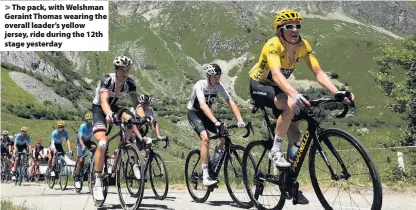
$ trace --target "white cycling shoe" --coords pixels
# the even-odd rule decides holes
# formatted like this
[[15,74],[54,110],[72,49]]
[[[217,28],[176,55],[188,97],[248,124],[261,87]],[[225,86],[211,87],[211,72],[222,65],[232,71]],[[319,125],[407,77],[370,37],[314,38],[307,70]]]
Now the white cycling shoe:
[[279,151],[270,151],[268,155],[269,159],[273,161],[277,167],[289,167],[292,165],[288,162],[287,162],[283,154]]

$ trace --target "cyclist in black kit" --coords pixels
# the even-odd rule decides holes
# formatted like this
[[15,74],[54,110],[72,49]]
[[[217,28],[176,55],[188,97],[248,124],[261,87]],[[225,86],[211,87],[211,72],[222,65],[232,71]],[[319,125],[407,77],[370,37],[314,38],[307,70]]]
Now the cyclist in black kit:
[[[93,193],[95,200],[104,200],[103,190],[101,176],[104,164],[104,153],[107,145],[108,137],[105,135],[107,130],[107,122],[111,123],[115,117],[114,114],[120,109],[116,104],[118,100],[128,93],[135,108],[138,104],[135,81],[128,75],[132,64],[132,60],[125,56],[117,56],[113,62],[115,72],[104,75],[98,83],[96,89],[92,107],[93,117],[93,133],[95,138],[98,142],[98,148],[95,153],[94,158],[94,162],[96,174],[96,178],[95,185],[93,189]],[[137,163],[133,167],[134,174],[136,177],[140,177],[140,171]],[[128,126],[126,132],[126,138],[129,139],[132,131],[132,127]],[[127,114],[125,113],[121,116],[125,120],[131,119],[133,114],[131,113]],[[143,116],[144,111],[140,107],[135,111],[139,114]]]
[[[216,118],[211,109],[213,103],[219,92],[220,92],[225,101],[231,108],[238,121],[237,125],[240,127],[245,127],[245,123],[242,118],[239,109],[223,86],[219,81],[222,74],[221,68],[216,64],[210,64],[204,69],[208,79],[200,80],[194,85],[190,99],[187,106],[188,112],[188,120],[189,122],[201,139],[201,158],[203,173],[203,186],[209,186],[217,183],[217,180],[213,180],[209,177],[208,170],[208,156],[209,140],[208,131],[215,133],[225,125]],[[221,150],[224,145],[224,140],[219,138],[215,151],[214,160],[218,157],[217,151]]]

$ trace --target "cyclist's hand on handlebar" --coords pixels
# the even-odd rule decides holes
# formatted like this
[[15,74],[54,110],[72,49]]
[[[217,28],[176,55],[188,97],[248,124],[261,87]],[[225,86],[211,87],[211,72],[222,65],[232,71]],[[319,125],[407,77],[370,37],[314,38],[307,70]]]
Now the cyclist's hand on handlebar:
[[152,143],[152,139],[149,137],[145,136],[142,138],[145,143],[146,141],[146,144],[151,144]]
[[165,137],[158,135],[157,138],[158,140],[162,140],[166,138]]
[[310,102],[302,95],[303,94],[298,93],[293,97],[293,100],[296,106],[301,107],[299,108],[303,108],[306,106],[304,105],[311,106]]
[[237,122],[237,126],[240,128],[242,128],[246,126],[246,123],[243,121],[239,122]]
[[110,113],[106,115],[106,121],[110,123],[114,121],[114,115],[116,115],[112,112],[110,112]]
[[349,104],[353,101],[354,101],[355,96],[354,95],[352,92],[350,92],[351,96],[351,98],[348,98],[346,95],[347,91],[338,91],[334,94],[336,95],[338,94],[342,95],[341,94],[345,96],[343,100],[343,104]]

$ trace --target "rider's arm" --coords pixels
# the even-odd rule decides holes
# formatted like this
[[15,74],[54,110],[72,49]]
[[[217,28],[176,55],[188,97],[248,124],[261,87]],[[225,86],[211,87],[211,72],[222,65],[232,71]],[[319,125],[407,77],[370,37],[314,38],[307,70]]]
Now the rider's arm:
[[56,131],[53,131],[51,135],[51,149],[54,150],[55,150],[55,145],[54,142],[55,144],[55,139]]
[[159,136],[160,136],[160,126],[158,122],[154,123],[157,125],[155,125],[156,135]]
[[86,128],[85,124],[82,124],[79,129],[78,132],[78,133],[77,137],[81,146],[83,147],[85,146],[83,141],[82,138],[84,134],[84,129]]
[[66,141],[68,148],[69,151],[73,151],[71,149],[71,141],[70,141],[68,132],[65,130],[66,132],[65,133],[66,137]]
[[201,109],[206,116],[214,123],[215,123],[218,121],[215,117],[212,111],[208,106],[206,102],[202,87],[198,82],[197,85],[193,88],[195,88],[198,101]]
[[332,82],[330,78],[321,68],[317,60],[311,47],[307,41],[303,39],[304,44],[302,47],[306,48],[307,53],[304,57],[304,59],[307,65],[314,74],[318,83],[322,86],[328,89],[331,93],[333,95],[337,92],[337,88],[335,86]]
[[239,122],[243,122],[243,120],[240,111],[238,107],[234,101],[230,96],[228,92],[227,92],[221,82],[220,85],[220,90],[223,97],[226,102],[231,108],[238,121]]
[[104,91],[100,92],[101,103],[101,107],[105,115],[107,115],[112,112],[111,108],[108,102],[109,98],[109,96],[108,91]]

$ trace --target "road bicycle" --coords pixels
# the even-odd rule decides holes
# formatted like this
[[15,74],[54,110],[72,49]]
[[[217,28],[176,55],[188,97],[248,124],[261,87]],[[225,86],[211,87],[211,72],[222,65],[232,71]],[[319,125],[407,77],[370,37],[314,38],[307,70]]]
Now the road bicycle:
[[[55,151],[52,162],[55,161],[55,167],[52,167],[54,168],[48,166],[46,173],[46,180],[50,189],[54,187],[56,180],[59,180],[59,184],[62,191],[66,189],[68,183],[68,179],[70,175],[70,168],[66,163],[63,157],[63,156],[67,154],[72,154],[68,152],[63,152]],[[52,176],[52,172],[54,172],[54,176]]]
[[[297,204],[299,185],[297,179],[304,161],[309,150],[309,176],[314,190],[324,209],[331,209],[335,206],[340,206],[344,203],[348,203],[349,208],[381,209],[382,203],[382,188],[379,175],[373,161],[367,151],[355,137],[343,130],[331,128],[321,128],[317,119],[321,110],[318,106],[336,102],[342,102],[345,96],[351,99],[351,93],[347,91],[338,93],[332,97],[324,97],[320,99],[310,101],[311,107],[303,109],[296,115],[293,121],[306,121],[308,126],[300,144],[297,154],[293,156],[291,168],[276,168],[266,154],[273,146],[274,126],[271,124],[264,106],[255,104],[251,113],[255,113],[258,109],[262,110],[263,118],[269,134],[268,139],[259,141],[254,141],[248,144],[243,156],[243,178],[247,193],[258,209],[282,209],[287,199],[293,199],[293,205]],[[338,118],[345,117],[349,110],[350,106],[344,104],[342,113],[335,116]],[[341,199],[340,193],[345,193],[349,195],[345,198]],[[358,163],[356,168],[351,167],[361,159],[362,163]],[[271,190],[281,194],[270,195]],[[338,190],[329,190],[330,187],[338,187]],[[250,159],[255,158],[255,165]],[[365,203],[364,207],[357,206]],[[268,198],[273,199],[271,204]],[[356,108],[352,102],[351,106]],[[352,199],[358,197],[357,201]]]
[[16,176],[15,185],[17,185],[21,186],[23,179],[26,181],[28,180],[28,160],[29,154],[24,152],[17,152],[16,156],[20,157],[19,158],[19,161],[15,175]]
[[[107,196],[109,186],[117,186],[120,203],[123,209],[138,209],[143,197],[144,185],[144,181],[141,177],[144,176],[143,164],[138,163],[139,159],[139,151],[136,145],[133,144],[126,140],[125,134],[125,130],[131,123],[139,126],[147,122],[146,118],[138,120],[134,119],[126,121],[119,119],[124,112],[129,113],[132,117],[132,114],[128,108],[122,108],[115,114],[115,118],[107,130],[106,135],[108,136],[112,129],[113,125],[117,125],[120,127],[120,131],[108,140],[104,158],[104,169],[101,176],[102,177],[104,200],[96,200],[93,194],[93,190],[91,190],[93,197],[94,202],[96,206],[102,206]],[[108,161],[109,157],[108,152],[108,146],[110,142],[118,136],[120,137],[120,141],[118,147],[115,157],[114,164],[112,168],[109,167]],[[90,169],[89,181],[90,189],[95,185],[95,173],[94,162]],[[140,178],[138,179],[134,174],[133,169],[134,164],[138,164],[140,167]],[[123,190],[121,188],[128,185],[128,183],[132,183],[129,189]],[[128,190],[133,190],[133,197]],[[134,187],[138,189],[131,189]]]
[[[211,179],[218,180],[218,176],[223,163],[224,163],[224,176],[227,189],[233,201],[241,207],[250,208],[252,203],[244,191],[244,186],[241,191],[245,200],[241,198],[237,198],[236,191],[232,189],[232,185],[237,184],[237,186],[242,183],[242,156],[245,149],[242,145],[235,145],[231,142],[229,129],[239,128],[236,124],[230,126],[225,126],[219,130],[218,134],[210,138],[210,140],[221,138],[225,140],[225,145],[223,149],[223,153],[219,158],[218,164],[214,165],[209,164],[208,169]],[[201,161],[200,150],[192,150],[187,157],[185,165],[185,173],[186,183],[188,191],[195,202],[202,203],[208,199],[210,193],[214,191],[214,188],[218,188],[218,183],[205,188],[202,183],[203,179],[203,174],[201,166]],[[250,134],[250,130],[253,131],[252,129],[251,122],[248,122],[245,127],[248,132],[242,137],[247,138]]]

